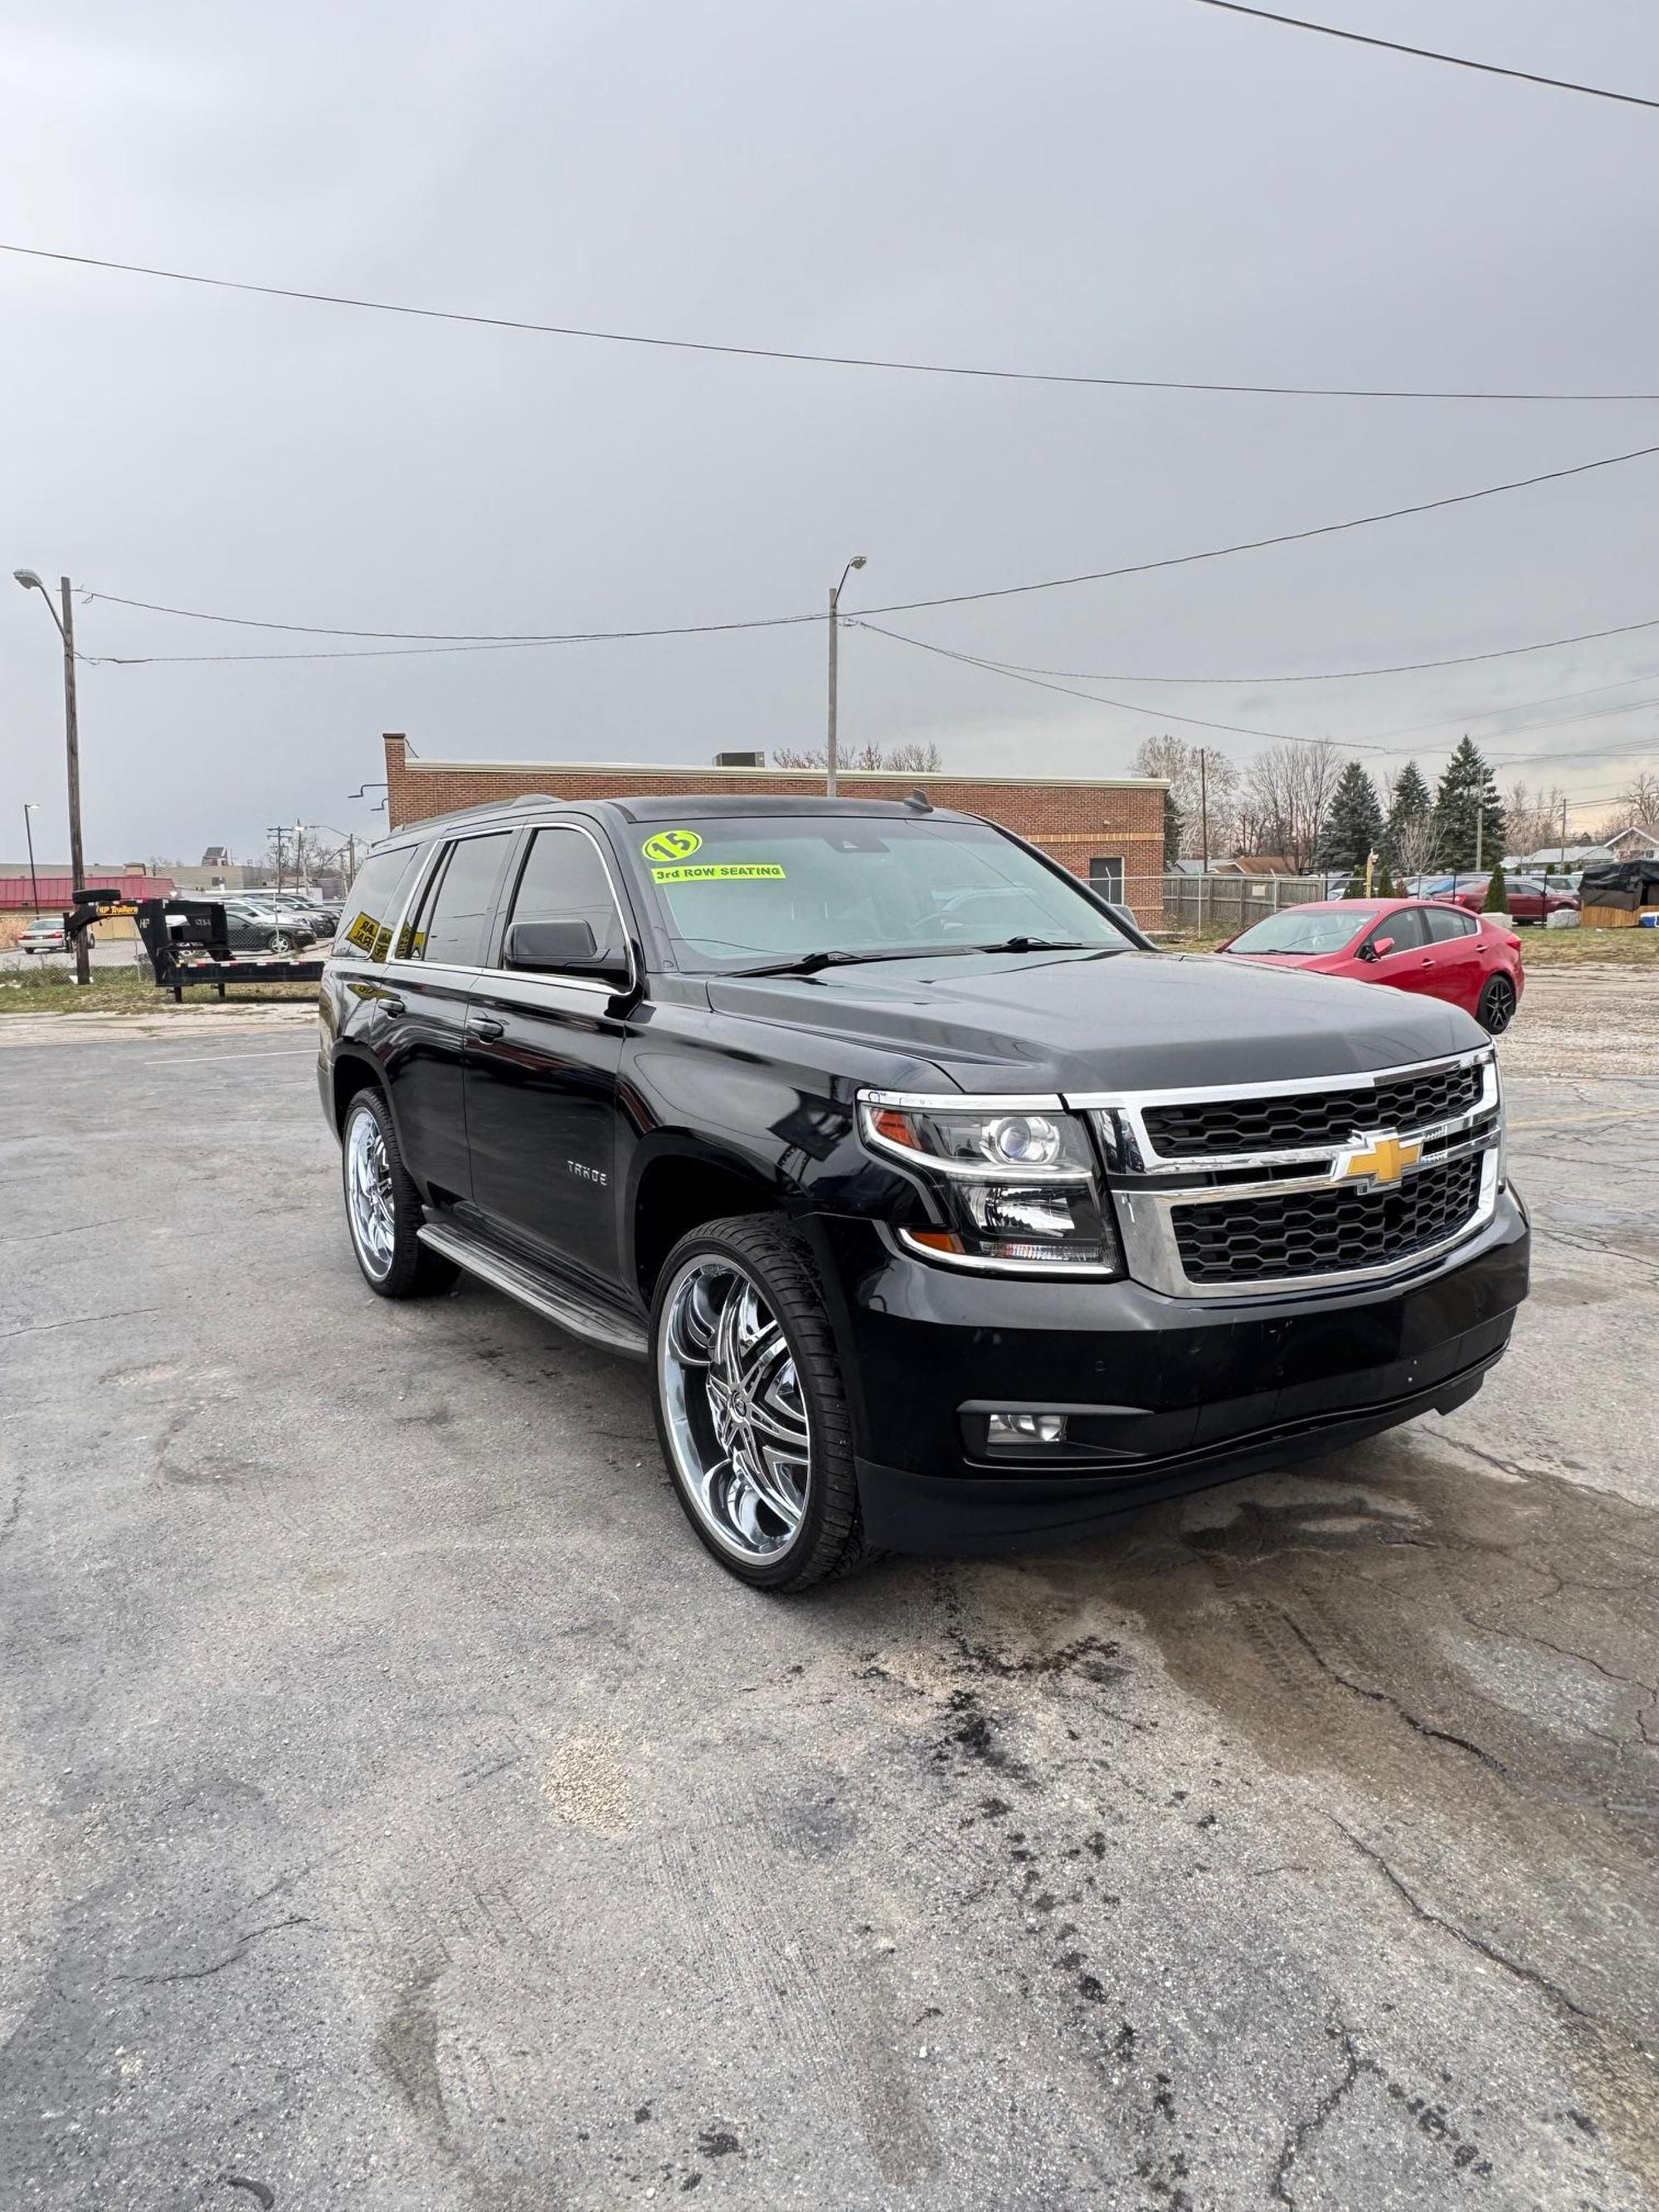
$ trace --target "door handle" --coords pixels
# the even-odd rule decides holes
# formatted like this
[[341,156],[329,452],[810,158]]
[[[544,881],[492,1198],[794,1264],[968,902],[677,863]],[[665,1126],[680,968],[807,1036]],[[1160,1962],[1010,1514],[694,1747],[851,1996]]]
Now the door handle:
[[483,1040],[495,1040],[506,1034],[506,1024],[495,1019],[485,1018],[475,1018],[468,1023],[468,1034]]
[[388,995],[381,997],[380,1003],[382,1011],[387,1015],[393,1018],[402,1017],[406,1012],[405,1002],[400,998]]

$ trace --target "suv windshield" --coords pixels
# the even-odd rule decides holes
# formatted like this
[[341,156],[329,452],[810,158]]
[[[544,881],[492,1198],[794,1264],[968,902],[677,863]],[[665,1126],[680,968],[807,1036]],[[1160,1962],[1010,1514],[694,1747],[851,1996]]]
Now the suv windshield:
[[1082,891],[989,826],[961,820],[846,816],[701,817],[692,814],[666,827],[636,822],[629,830],[629,860],[653,899],[682,967],[701,972],[729,972],[830,952],[887,957],[1001,946],[1013,939],[1095,951],[1127,951],[1132,943]]
[[1273,915],[1244,932],[1226,948],[1229,952],[1248,954],[1320,955],[1337,952],[1376,921],[1378,909],[1299,907]]

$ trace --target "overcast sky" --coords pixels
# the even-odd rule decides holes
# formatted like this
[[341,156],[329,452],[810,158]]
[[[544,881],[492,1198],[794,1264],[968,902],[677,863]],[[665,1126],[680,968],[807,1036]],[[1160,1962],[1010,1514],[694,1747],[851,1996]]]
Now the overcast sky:
[[[240,6],[86,0],[68,16],[5,0],[0,84],[0,237],[30,245],[464,310],[757,344],[1129,375],[1346,384],[1659,389],[1659,114],[1411,60],[1170,1],[703,5]],[[1484,406],[1076,390],[746,362],[454,327],[0,258],[1,562],[126,597],[283,622],[396,630],[574,629],[714,621],[814,610],[854,550],[866,605],[1097,568],[1330,520],[1659,441],[1659,404]],[[380,772],[380,732],[398,727],[427,756],[702,763],[716,750],[822,742],[824,632],[818,626],[748,635],[424,658],[87,667],[81,685],[87,844],[100,860],[256,849],[276,822],[383,824],[348,792]],[[1187,675],[1276,674],[1439,657],[1659,617],[1659,459],[1441,514],[1164,574],[888,619],[949,647],[1061,670]],[[1058,696],[852,630],[842,645],[843,740],[933,738],[950,768],[1115,774],[1170,712],[1413,750],[1429,774],[1461,732],[1592,799],[1658,753],[1659,709],[1605,711],[1659,693],[1659,626],[1646,634],[1433,674],[1328,684],[1105,687],[1150,716]],[[1659,96],[1659,13],[1618,0],[1308,0],[1308,15],[1536,70]],[[42,852],[64,851],[59,663],[45,607],[8,584],[0,597],[0,854],[21,848],[21,802],[39,799]],[[78,611],[90,655],[283,651],[326,644],[92,605]]]

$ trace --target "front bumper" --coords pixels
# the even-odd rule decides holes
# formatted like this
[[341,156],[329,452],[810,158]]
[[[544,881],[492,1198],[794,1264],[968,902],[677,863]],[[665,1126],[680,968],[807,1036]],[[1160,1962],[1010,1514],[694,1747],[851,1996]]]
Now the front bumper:
[[[866,1532],[872,1544],[901,1550],[971,1552],[1069,1536],[1159,1498],[1338,1448],[1431,1410],[1448,1411],[1472,1396],[1503,1352],[1528,1284],[1529,1228],[1514,1193],[1503,1191],[1492,1219],[1463,1247],[1389,1285],[1235,1300],[1174,1298],[1132,1281],[1066,1283],[957,1273],[899,1253],[868,1222],[820,1221],[827,1271],[836,1288],[854,1412],[858,1475]],[[986,1449],[984,1414],[991,1407],[1067,1412],[1069,1443],[1011,1456]]]

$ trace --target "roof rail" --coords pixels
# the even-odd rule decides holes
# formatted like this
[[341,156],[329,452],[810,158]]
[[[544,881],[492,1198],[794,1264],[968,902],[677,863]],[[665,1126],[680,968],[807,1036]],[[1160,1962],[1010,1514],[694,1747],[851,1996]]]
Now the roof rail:
[[524,793],[511,799],[485,802],[431,817],[421,817],[386,834],[387,837],[423,835],[430,831],[481,817],[497,816],[521,809],[534,807],[560,806],[570,804],[548,793]]

